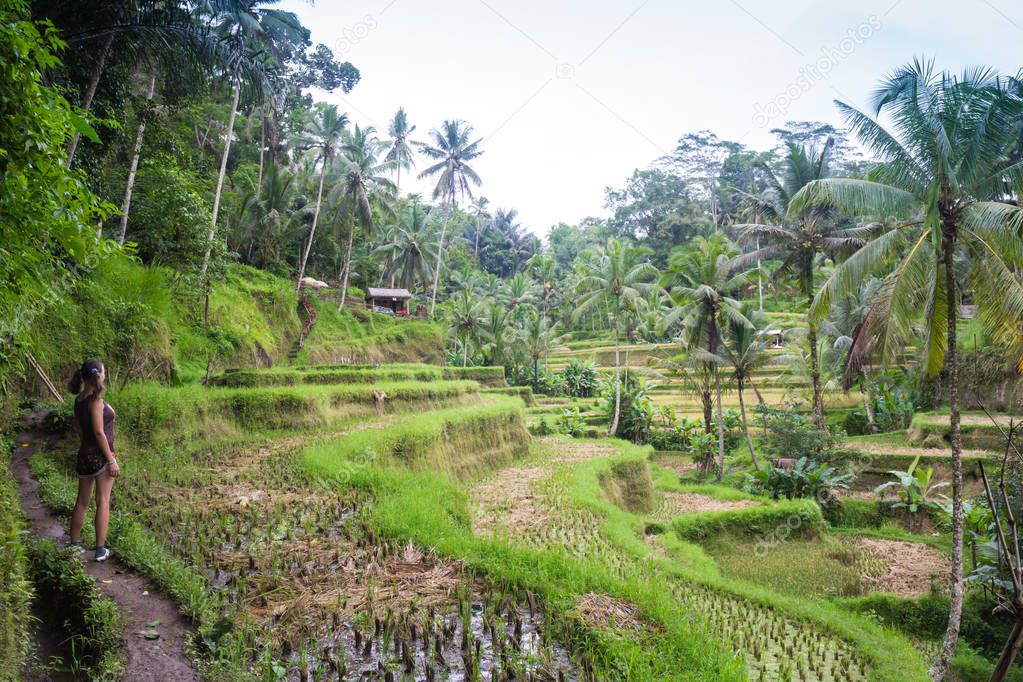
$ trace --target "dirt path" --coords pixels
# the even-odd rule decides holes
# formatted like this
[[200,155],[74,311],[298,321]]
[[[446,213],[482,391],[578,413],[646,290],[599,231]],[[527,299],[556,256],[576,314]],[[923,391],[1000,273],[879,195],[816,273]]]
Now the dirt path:
[[[116,603],[125,621],[125,672],[123,679],[135,682],[194,681],[201,679],[183,650],[192,628],[173,603],[156,590],[147,579],[130,571],[115,559],[102,563],[91,561],[91,551],[84,554],[86,571],[93,577],[103,593]],[[68,540],[64,524],[38,497],[38,484],[29,471],[28,460],[45,441],[46,437],[31,429],[42,416],[33,412],[26,421],[26,430],[17,432],[15,452],[10,463],[25,514],[30,524],[30,533],[37,537],[52,539],[63,546]],[[144,630],[155,630],[159,635],[159,639],[149,640],[135,634]]]

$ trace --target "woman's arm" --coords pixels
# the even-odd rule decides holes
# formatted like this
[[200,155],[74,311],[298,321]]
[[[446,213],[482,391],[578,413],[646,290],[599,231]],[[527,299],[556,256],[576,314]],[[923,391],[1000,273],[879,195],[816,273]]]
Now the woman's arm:
[[110,466],[112,475],[117,476],[119,473],[114,453],[110,448],[106,436],[104,428],[104,402],[101,398],[97,398],[90,401],[90,413],[92,426],[96,441],[104,457]]

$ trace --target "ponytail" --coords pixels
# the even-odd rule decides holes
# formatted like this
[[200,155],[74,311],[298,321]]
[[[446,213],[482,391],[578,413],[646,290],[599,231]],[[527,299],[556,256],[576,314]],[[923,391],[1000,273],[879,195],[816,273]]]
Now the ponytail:
[[67,385],[68,390],[73,394],[77,395],[81,393],[84,387],[90,388],[90,396],[97,396],[101,395],[105,388],[104,382],[100,379],[100,375],[104,368],[102,361],[95,359],[91,359],[84,362],[80,368],[76,369]]
[[67,387],[70,392],[75,395],[79,394],[82,389],[83,381],[81,368],[75,370],[72,376],[67,383]]

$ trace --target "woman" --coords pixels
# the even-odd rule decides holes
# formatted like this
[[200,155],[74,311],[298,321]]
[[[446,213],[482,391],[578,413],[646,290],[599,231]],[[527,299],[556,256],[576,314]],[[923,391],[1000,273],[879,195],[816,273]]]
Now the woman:
[[81,552],[85,551],[81,544],[80,538],[85,516],[94,487],[96,494],[95,532],[96,538],[95,561],[102,562],[109,558],[111,553],[105,546],[108,527],[110,496],[114,480],[121,474],[114,453],[114,428],[115,412],[102,398],[105,387],[105,367],[101,361],[93,359],[85,362],[74,374],[68,384],[68,389],[77,396],[74,403],[75,423],[81,438],[81,445],[78,451],[76,469],[79,481],[78,494],[71,521],[71,545]]

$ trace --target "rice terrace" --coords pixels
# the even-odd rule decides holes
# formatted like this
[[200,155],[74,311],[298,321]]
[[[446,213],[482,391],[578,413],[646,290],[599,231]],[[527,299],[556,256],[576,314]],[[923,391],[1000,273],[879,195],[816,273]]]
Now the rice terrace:
[[912,2],[725,4],[212,0],[0,0],[0,424],[0,681],[530,682],[751,681],[820,682],[1023,681],[1023,84],[1017,50],[1022,13],[1007,3]]

